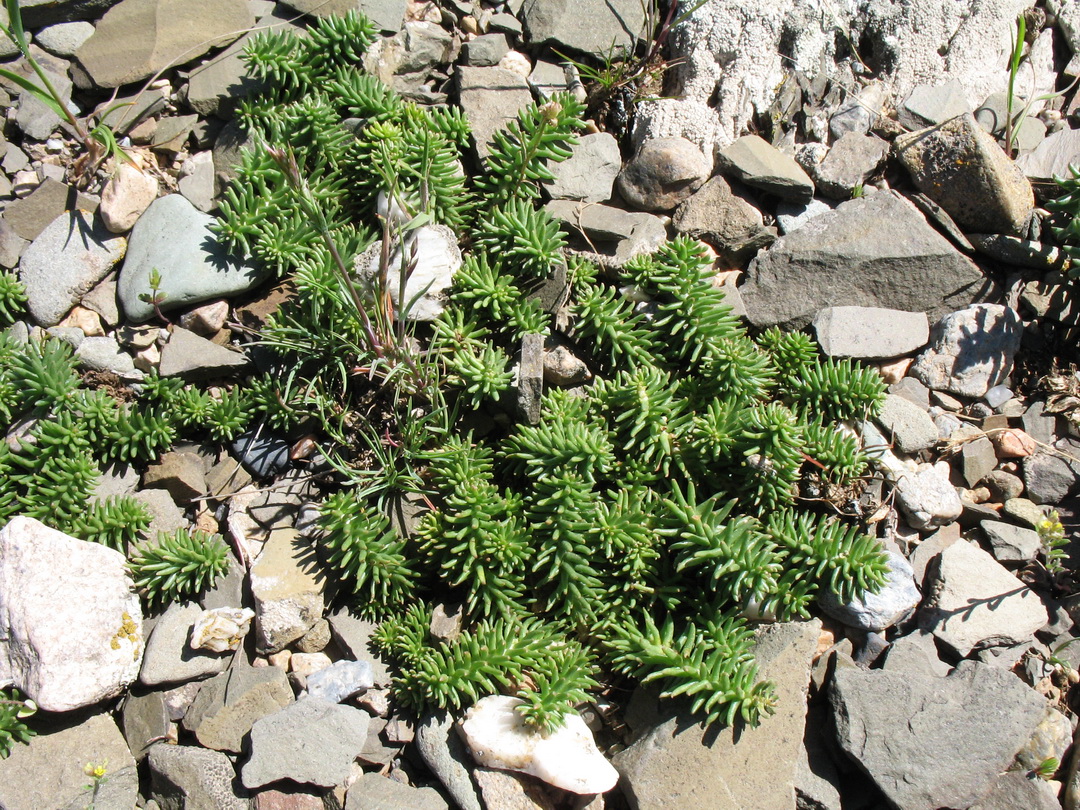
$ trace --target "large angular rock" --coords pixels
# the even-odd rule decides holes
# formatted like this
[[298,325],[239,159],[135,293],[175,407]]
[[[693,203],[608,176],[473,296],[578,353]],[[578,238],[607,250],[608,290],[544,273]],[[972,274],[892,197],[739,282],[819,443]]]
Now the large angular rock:
[[520,15],[530,42],[535,45],[551,44],[558,49],[566,48],[600,58],[626,51],[632,51],[645,27],[644,5],[628,0],[524,0]]
[[1027,641],[1047,622],[1048,616],[1046,609],[1036,594],[983,550],[972,543],[961,541],[952,544],[941,552],[936,571],[931,571],[932,583],[927,589],[930,597],[920,613],[920,626],[929,631],[964,658],[973,651],[991,647],[1010,647]]
[[999,773],[1004,772],[1044,716],[1045,700],[1012,673],[974,661],[963,661],[946,679],[915,671],[863,670],[849,666],[837,666],[830,689],[830,698],[840,746],[876,783],[893,806],[911,810],[970,807],[990,792]]
[[246,354],[219,345],[178,326],[172,326],[168,341],[161,350],[161,357],[158,370],[162,377],[180,377],[186,380],[193,380],[234,373],[244,369],[250,364]]
[[28,309],[39,325],[46,327],[57,325],[77,303],[108,274],[109,270],[124,256],[127,241],[108,232],[93,216],[82,211],[61,213],[33,242],[22,254],[19,273],[20,280],[26,288]]
[[209,228],[215,218],[199,211],[181,194],[172,194],[157,199],[146,209],[131,232],[126,259],[120,273],[118,293],[124,312],[131,321],[141,322],[154,316],[154,307],[138,296],[151,293],[150,274],[155,268],[160,275],[161,310],[166,311],[219,298],[226,298],[249,289],[265,279],[265,271],[238,263],[227,252]]
[[964,114],[937,126],[901,135],[895,140],[894,151],[910,172],[917,187],[935,201],[960,225],[980,233],[1022,233],[1034,208],[1034,192],[1022,171],[1006,156],[992,136],[976,123],[972,115]]
[[249,788],[260,787],[283,779],[326,787],[343,784],[350,773],[352,763],[364,749],[370,717],[363,711],[350,706],[335,704],[309,697],[255,723],[251,732],[251,757],[242,767],[241,774],[244,785]]
[[790,329],[804,328],[824,306],[873,306],[927,313],[933,320],[990,293],[991,283],[980,270],[928,224],[915,207],[891,191],[849,201],[816,216],[795,231],[782,237],[750,263],[746,281],[740,288],[750,322],[759,329],[775,325]]
[[97,24],[95,32],[76,52],[77,59],[98,87],[111,88],[143,80],[174,63],[184,64],[200,56],[213,47],[226,45],[256,22],[248,4],[240,0],[123,0],[105,14]]
[[46,711],[61,712],[88,706],[118,696],[138,675],[143,651],[141,606],[123,555],[103,545],[78,540],[30,518],[15,516],[0,531],[0,682],[13,684]]
[[324,604],[323,592],[326,580],[310,563],[310,544],[299,539],[297,532],[292,529],[277,529],[270,532],[268,540],[250,572],[250,584],[255,603],[257,647],[264,652],[276,652],[303,635],[322,615]]
[[976,304],[942,317],[931,330],[930,346],[915,360],[908,373],[932,389],[975,398],[983,396],[989,388],[1005,382],[1011,372],[1015,355],[1019,348],[1023,330],[1020,318],[1015,310],[998,304]]
[[526,79],[518,73],[498,67],[478,67],[458,66],[457,73],[460,104],[473,134],[478,154],[483,158],[489,154],[494,133],[503,128],[517,116],[518,111],[532,104],[533,98]]
[[123,788],[111,803],[103,801],[96,805],[104,810],[133,806],[138,794],[138,779],[135,775],[135,762],[124,739],[110,713],[94,714],[76,725],[36,736],[26,745],[16,743],[7,759],[0,759],[0,806],[7,810],[43,810],[47,808],[66,808],[70,803],[81,809],[90,803],[91,794],[87,787],[88,779],[84,770],[88,762],[106,763],[108,780]]
[[630,747],[614,756],[613,763],[622,775],[621,785],[633,810],[744,810],[751,807],[795,810],[795,796],[793,782],[801,752],[811,660],[816,648],[821,625],[818,621],[771,625],[759,630],[755,655],[761,668],[761,676],[777,683],[777,712],[753,728],[709,730],[702,727],[699,719],[687,712],[677,713],[669,709]]
[[222,673],[204,682],[184,718],[184,727],[195,734],[200,743],[207,748],[238,753],[242,750],[244,738],[257,720],[278,711],[293,702],[293,694],[285,672],[277,667],[241,668]]
[[929,321],[923,312],[910,312],[879,307],[830,306],[824,308],[815,315],[812,324],[823,353],[832,357],[849,357],[867,360],[895,358],[913,352],[925,346],[929,336]]
[[181,746],[158,743],[150,749],[148,759],[151,778],[151,795],[163,810],[248,810],[249,802],[242,786],[238,785],[233,765],[225,754],[194,746]]

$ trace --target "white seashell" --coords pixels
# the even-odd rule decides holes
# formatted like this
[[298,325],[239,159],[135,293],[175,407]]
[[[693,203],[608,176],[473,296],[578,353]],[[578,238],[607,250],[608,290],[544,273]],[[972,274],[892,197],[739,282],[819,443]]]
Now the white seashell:
[[243,638],[249,631],[254,612],[247,608],[225,608],[206,610],[195,623],[192,631],[190,644],[193,649],[206,649],[215,652],[223,652],[237,649]]
[[565,716],[565,725],[546,736],[529,728],[515,708],[523,702],[517,698],[505,696],[491,696],[482,699],[469,709],[460,725],[460,732],[476,761],[486,767],[517,771],[532,775],[559,788],[583,795],[604,793],[615,786],[619,774],[598,749],[585,722],[578,714],[571,712]]

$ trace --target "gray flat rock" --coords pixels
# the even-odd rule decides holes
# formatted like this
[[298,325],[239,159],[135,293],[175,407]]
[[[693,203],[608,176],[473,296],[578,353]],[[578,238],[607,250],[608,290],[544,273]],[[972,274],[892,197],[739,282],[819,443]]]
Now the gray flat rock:
[[[136,766],[124,739],[110,713],[94,714],[84,721],[59,731],[39,734],[26,745],[17,742],[6,759],[0,759],[0,805],[7,810],[43,810],[47,808],[65,808],[71,802],[79,801],[83,808],[89,803],[90,792],[85,788],[88,781],[84,768],[89,760],[99,764],[107,759],[109,775]],[[132,807],[137,797],[138,784],[122,777],[118,779],[126,787],[124,797]],[[124,806],[122,802],[100,806],[105,810],[117,810]]]
[[150,686],[200,679],[225,671],[231,660],[231,655],[214,653],[190,648],[190,638],[192,627],[204,612],[198,603],[189,602],[172,604],[157,622],[148,640],[140,673],[140,682]]
[[911,671],[863,670],[850,666],[837,666],[830,689],[830,698],[840,746],[873,779],[892,805],[910,810],[934,810],[945,807],[969,807],[985,796],[1043,717],[1046,700],[1011,673],[973,661],[963,661],[946,679]]
[[91,23],[83,21],[62,23],[45,28],[37,32],[34,41],[42,48],[55,56],[66,57],[72,56],[76,51],[94,32],[94,27]]
[[920,626],[929,631],[964,658],[976,649],[1016,645],[1029,640],[1047,621],[1047,611],[1035,593],[978,546],[965,540],[952,544],[943,550],[927,590],[932,596],[920,612]]
[[1069,165],[1080,163],[1080,129],[1066,128],[1049,135],[1032,151],[1018,157],[1016,163],[1029,179],[1041,181],[1049,181],[1056,177],[1071,177]]
[[136,322],[148,320],[155,314],[152,305],[139,299],[140,294],[150,294],[150,272],[156,268],[161,277],[160,292],[165,296],[159,307],[165,311],[219,298],[225,298],[248,290],[265,279],[265,271],[239,263],[229,255],[209,228],[214,218],[198,210],[179,193],[156,199],[146,210],[131,231],[126,258],[119,276],[119,297],[124,311],[129,319]]
[[960,82],[954,80],[936,85],[920,85],[914,88],[910,94],[904,101],[899,111],[900,121],[911,130],[939,124],[970,111],[965,89]]
[[1010,562],[1019,563],[1033,560],[1043,546],[1037,531],[998,521],[983,521],[980,525],[992,548],[992,553],[996,560],[1003,563]]
[[[51,178],[47,178],[33,192],[24,198],[9,203],[4,210],[4,218],[18,236],[26,240],[33,241],[64,212],[77,209],[92,214],[98,205],[96,199],[77,191],[74,187],[70,186]],[[11,155],[19,150],[8,150]]]
[[173,326],[169,339],[162,349],[159,370],[160,375],[164,377],[178,376],[188,380],[220,375],[244,369],[250,364],[246,354],[221,346],[180,327]]
[[926,411],[906,398],[891,393],[886,396],[879,413],[875,418],[887,437],[891,438],[896,449],[909,455],[931,447],[938,442],[938,428]]
[[565,161],[548,165],[556,180],[543,185],[552,199],[580,200],[587,202],[602,202],[610,199],[614,183],[622,165],[620,151],[616,139],[610,133],[594,133],[579,137],[579,142],[573,149],[573,154]]
[[[613,758],[624,794],[634,810],[744,810],[751,807],[778,809],[795,807],[795,780],[802,749],[811,662],[820,631],[820,620],[770,625],[758,630],[755,656],[761,668],[761,676],[776,683],[778,700],[776,713],[756,727],[706,729],[678,703],[666,709],[662,704],[657,712],[654,696],[644,713],[653,715],[639,740]],[[647,700],[644,692],[639,693],[640,700]]]
[[855,189],[863,185],[879,168],[888,154],[889,145],[881,139],[871,135],[848,133],[835,142],[824,159],[813,167],[812,175],[818,192],[833,199],[844,200],[851,198]]
[[203,747],[240,754],[243,749],[245,739],[253,724],[261,718],[274,713],[293,702],[293,694],[285,671],[273,666],[260,668],[239,668],[223,672],[204,682],[183,719],[184,728],[193,732]]
[[226,45],[255,23],[255,19],[247,3],[242,0],[122,0],[101,18],[92,36],[75,53],[79,62],[98,87],[111,88],[143,80],[173,63],[186,64],[214,47]]
[[372,676],[375,686],[386,686],[390,685],[390,675],[386,665],[376,653],[372,643],[372,636],[378,625],[357,617],[343,606],[328,617],[333,637],[342,648],[355,660],[369,663],[372,668]]
[[304,784],[312,784],[328,788],[343,784],[350,773],[353,762],[364,749],[370,716],[362,710],[349,706],[331,703],[308,697],[258,721],[251,728],[250,748],[251,755],[240,771],[244,787],[255,788],[285,779]]
[[401,810],[406,807],[412,810],[447,810],[448,804],[435,789],[413,787],[369,771],[349,787],[344,810]]
[[818,311],[827,306],[868,306],[926,313],[932,320],[989,294],[993,285],[976,265],[961,254],[927,222],[915,207],[893,192],[884,192],[845,202],[832,211],[819,214],[794,231],[782,237],[750,263],[746,281],[740,288],[750,322],[760,329],[776,324],[789,329],[806,327]]
[[41,326],[55,326],[85,294],[94,287],[124,255],[125,240],[108,232],[92,215],[77,211],[62,213],[43,231],[25,251],[21,259],[19,275],[27,293],[27,308]]
[[396,32],[401,28],[407,5],[407,0],[280,0],[282,5],[302,13],[310,14],[316,17],[341,16],[354,9],[358,10],[367,16],[382,31],[392,33]]
[[415,744],[425,764],[439,779],[457,805],[463,810],[483,810],[475,786],[470,775],[470,769],[475,764],[460,736],[454,731],[454,719],[447,713],[429,715],[421,720],[416,727]]
[[550,44],[559,49],[568,49],[600,58],[626,50],[632,50],[645,26],[644,6],[631,0],[524,0],[519,16],[524,25],[529,42],[535,45]]
[[717,153],[717,167],[723,173],[789,201],[800,203],[808,203],[814,195],[814,184],[812,180],[793,158],[781,152],[758,135],[745,135]]
[[924,347],[929,337],[929,323],[925,313],[904,311],[877,307],[833,306],[824,308],[816,314],[812,324],[818,341],[824,354],[834,357],[849,357],[868,360],[893,358],[908,354]]
[[458,66],[457,74],[460,104],[472,131],[479,155],[484,158],[489,154],[492,139],[496,131],[503,128],[517,116],[518,111],[533,103],[533,98],[525,78],[515,72],[496,67],[478,67]]

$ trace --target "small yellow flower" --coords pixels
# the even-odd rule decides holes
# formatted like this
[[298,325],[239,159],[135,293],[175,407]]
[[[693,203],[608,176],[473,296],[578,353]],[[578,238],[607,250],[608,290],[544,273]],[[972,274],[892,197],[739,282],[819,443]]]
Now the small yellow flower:
[[91,763],[87,763],[84,767],[84,773],[88,776],[96,780],[102,779],[106,776],[108,762],[105,760],[99,764]]

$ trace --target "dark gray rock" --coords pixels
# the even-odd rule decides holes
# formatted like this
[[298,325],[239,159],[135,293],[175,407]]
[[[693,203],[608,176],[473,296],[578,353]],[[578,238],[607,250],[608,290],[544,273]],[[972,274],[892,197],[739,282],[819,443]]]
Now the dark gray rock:
[[1034,207],[1034,197],[1030,184],[1020,169],[1007,158],[994,139],[981,128],[968,113],[934,127],[900,135],[893,145],[897,156],[910,172],[917,187],[948,212],[957,223],[976,232],[1018,234],[1024,231]]
[[656,706],[654,693],[638,690],[638,702],[646,705],[644,712],[652,715],[636,743],[615,755],[612,762],[619,771],[622,789],[632,810],[698,810],[705,806],[724,810],[744,808],[795,808],[794,784],[803,753],[802,742],[806,718],[806,700],[810,679],[810,665],[820,632],[820,620],[769,625],[757,630],[755,654],[763,676],[777,684],[777,712],[756,727],[712,729],[703,728],[700,718],[689,714],[685,705],[677,702],[670,707]]
[[960,464],[963,476],[969,487],[974,487],[995,469],[998,462],[996,452],[991,441],[985,436],[981,436],[970,441],[964,443],[961,451]]
[[1015,475],[1003,470],[994,470],[975,483],[988,487],[992,500],[1002,502],[1021,496],[1024,490],[1024,485],[1022,479]]
[[683,138],[660,138],[644,142],[618,176],[617,187],[624,200],[633,208],[653,212],[670,211],[686,200],[703,185],[712,172],[712,164],[695,144]]
[[611,256],[618,262],[624,262],[638,254],[655,252],[667,238],[667,230],[662,219],[656,215],[643,212],[629,212],[623,209],[601,204],[588,204],[566,200],[553,200],[544,207],[552,216],[563,224],[563,229],[572,234],[585,234],[584,248]]
[[1022,416],[1021,420],[1023,430],[1036,441],[1042,444],[1052,444],[1058,436],[1056,414],[1046,412],[1046,403],[1040,400],[1032,403]]
[[950,665],[940,659],[933,635],[923,630],[917,630],[895,640],[889,647],[886,653],[883,669],[896,673],[913,673],[917,676],[946,677],[952,669]]
[[178,181],[178,191],[199,210],[207,213],[215,209],[217,205],[215,198],[216,192],[216,183],[212,151],[203,151],[191,156],[182,164]]
[[549,168],[556,179],[543,185],[552,199],[579,200],[587,202],[602,202],[610,199],[614,183],[622,167],[621,155],[616,139],[609,133],[594,133],[579,137],[579,142],[573,149],[571,157],[562,162],[550,164]]
[[519,16],[523,23],[530,43],[534,45],[550,44],[561,50],[565,48],[600,58],[625,50],[632,51],[645,25],[644,5],[628,0],[524,0]]
[[716,154],[718,171],[782,198],[797,203],[808,203],[813,197],[815,188],[812,180],[794,159],[781,152],[757,135],[744,135]]
[[473,133],[479,156],[486,157],[489,153],[493,136],[497,130],[505,128],[508,122],[516,118],[518,111],[530,105],[533,101],[526,79],[517,73],[497,67],[479,67],[457,66],[457,79],[460,104]]
[[892,804],[909,810],[934,810],[945,807],[969,807],[985,796],[1043,717],[1045,700],[1011,673],[973,661],[964,661],[945,679],[910,671],[862,670],[851,667],[837,667],[829,692],[840,747],[873,779]]
[[824,159],[813,167],[812,175],[817,191],[824,196],[839,200],[846,200],[852,197],[853,189],[863,185],[878,170],[888,154],[889,144],[876,136],[848,133],[835,142]]
[[1001,262],[1014,266],[1034,269],[1046,272],[1061,269],[1068,257],[1064,251],[1052,245],[1033,241],[1003,234],[972,234],[966,234],[973,246],[981,253]]
[[703,239],[713,246],[728,261],[740,265],[776,239],[775,229],[764,227],[761,213],[744,194],[735,188],[724,178],[718,175],[713,177],[677,208],[672,219],[672,225],[677,232]]
[[919,616],[920,627],[931,632],[961,657],[966,657],[974,650],[992,647],[1010,647],[1029,641],[1035,632],[1047,623],[1047,610],[1035,593],[974,543],[961,540],[950,545],[942,551],[935,570],[928,572],[933,579],[925,588],[930,595]]
[[930,388],[973,398],[983,397],[989,389],[1006,381],[1011,372],[1015,355],[1019,348],[1023,330],[1020,318],[1015,310],[998,304],[975,304],[939,319],[932,328],[929,348],[919,356],[909,370],[909,374],[920,380]]
[[57,220],[63,213],[77,209],[92,213],[97,207],[96,200],[76,191],[73,187],[48,177],[42,184],[26,197],[12,202],[4,209],[4,218],[19,237],[33,242],[46,228]]
[[478,37],[462,45],[463,63],[471,66],[486,67],[498,65],[500,61],[510,50],[510,45],[505,34],[497,33],[490,33]]
[[[45,141],[61,123],[61,116],[33,94],[27,92],[20,95],[15,120],[16,124],[25,135],[34,140]],[[50,70],[43,68],[43,72],[48,76],[50,81],[63,100],[64,104],[70,103],[72,84],[70,79],[65,75],[59,75]]]
[[246,791],[239,784],[232,764],[225,754],[194,746],[181,746],[159,743],[150,748],[148,759],[151,779],[151,796],[163,810],[248,810],[249,804]]
[[543,392],[543,353],[544,335],[532,333],[524,335],[522,339],[520,357],[514,382],[515,405],[526,423],[534,425],[540,422],[541,399]]
[[809,324],[816,313],[825,306],[876,306],[909,311],[923,311],[933,320],[990,293],[992,284],[977,267],[928,224],[916,208],[895,193],[887,192],[845,202],[832,211],[817,215],[799,229],[780,238],[770,249],[758,255],[748,267],[747,280],[740,288],[750,322],[759,329],[776,325],[797,330]]
[[991,545],[994,557],[1000,562],[1026,562],[1034,559],[1042,546],[1041,540],[1037,532],[1033,530],[998,521],[983,521],[980,525]]
[[204,682],[183,719],[184,728],[194,733],[202,746],[216,750],[240,753],[243,749],[244,741],[253,724],[261,718],[274,713],[293,702],[293,693],[284,670],[272,666],[260,668],[239,668],[222,673]]
[[63,57],[73,56],[76,51],[94,32],[94,26],[90,23],[83,21],[62,23],[44,28],[37,32],[34,38],[35,43],[48,52],[56,56]]
[[198,210],[181,194],[171,194],[154,201],[141,216],[131,232],[126,256],[119,278],[119,297],[127,317],[134,322],[146,321],[154,315],[154,306],[138,297],[151,292],[150,275],[155,268],[160,275],[161,310],[166,311],[220,298],[227,298],[250,289],[267,277],[264,270],[238,263],[225,249],[210,229],[214,218]]
[[846,602],[842,602],[829,589],[822,589],[817,600],[818,604],[825,613],[845,625],[876,633],[885,630],[907,617],[919,604],[921,595],[914,581],[914,573],[912,567],[902,555],[890,549],[888,553],[888,573],[886,582],[877,593],[867,592]]
[[836,207],[836,203],[816,198],[807,203],[795,203],[788,201],[781,201],[776,207],[776,219],[780,233],[787,234],[796,230],[817,215],[831,211]]
[[231,447],[233,453],[254,477],[260,479],[271,477],[287,469],[290,463],[289,454],[290,445],[284,438],[265,431],[251,430],[242,434],[233,441]]
[[28,309],[38,324],[48,327],[58,324],[76,303],[106,275],[114,264],[124,255],[125,240],[108,232],[96,218],[81,211],[63,212],[43,231],[23,253],[20,264],[19,277],[26,289]]
[[136,761],[141,761],[155,742],[166,736],[169,730],[170,719],[164,700],[164,693],[159,691],[136,694],[133,690],[124,700],[122,712],[122,727],[127,744]]
[[283,779],[326,787],[332,787],[343,784],[350,773],[352,763],[364,749],[370,717],[363,711],[350,706],[332,703],[309,697],[255,722],[251,730],[250,746],[251,756],[241,769],[242,782],[250,789],[263,786]]
[[416,727],[415,744],[425,764],[439,779],[456,804],[463,810],[482,810],[479,796],[470,775],[470,769],[474,763],[462,740],[454,730],[454,719],[447,713],[429,715],[421,720]]
[[[1041,450],[1023,459],[1023,476],[1028,498],[1036,504],[1056,504],[1075,490],[1080,478],[1080,463],[1047,449]],[[1080,442],[1065,438],[1053,444],[1055,448],[1073,456],[1079,455],[1077,446]]]

